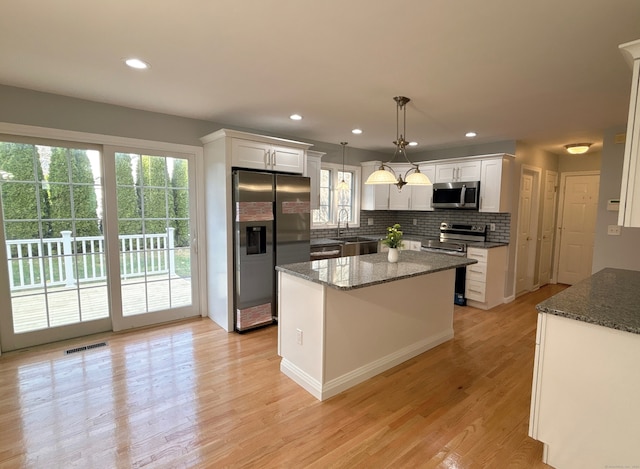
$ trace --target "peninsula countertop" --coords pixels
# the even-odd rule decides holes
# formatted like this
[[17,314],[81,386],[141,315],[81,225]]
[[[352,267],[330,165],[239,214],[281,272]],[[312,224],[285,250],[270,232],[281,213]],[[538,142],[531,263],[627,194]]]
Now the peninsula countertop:
[[640,301],[640,271],[606,268],[598,272],[535,306],[538,311],[628,332],[640,334],[640,311],[637,306]]
[[350,290],[432,273],[445,270],[453,269],[476,263],[474,259],[443,254],[407,250],[400,252],[398,263],[389,263],[387,259],[387,253],[382,253],[320,260],[277,266],[276,270],[316,283],[342,290]]

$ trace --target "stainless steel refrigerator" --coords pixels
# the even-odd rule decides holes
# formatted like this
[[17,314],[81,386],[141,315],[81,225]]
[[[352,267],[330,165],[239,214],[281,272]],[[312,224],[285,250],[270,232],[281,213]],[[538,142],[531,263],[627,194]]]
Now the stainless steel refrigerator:
[[306,177],[253,171],[233,170],[234,237],[234,319],[235,329],[240,332],[277,322],[277,280],[275,266],[310,260],[310,180]]

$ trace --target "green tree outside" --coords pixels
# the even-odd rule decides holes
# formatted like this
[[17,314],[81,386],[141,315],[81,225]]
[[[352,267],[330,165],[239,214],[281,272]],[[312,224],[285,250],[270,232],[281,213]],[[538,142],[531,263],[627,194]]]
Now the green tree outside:
[[94,176],[88,156],[84,150],[72,149],[56,147],[52,149],[48,179],[51,204],[51,225],[53,237],[59,237],[62,230],[71,230],[76,237],[84,236],[100,236],[99,221],[97,215],[97,200],[95,190]]
[[145,234],[166,233],[166,229],[172,225],[171,222],[175,216],[175,212],[173,200],[173,192],[169,186],[169,176],[166,164],[166,158],[162,157],[142,155],[138,164],[137,179],[137,185],[139,197],[141,204],[141,212],[143,216],[143,228]]
[[[0,188],[2,192],[5,233],[6,239],[37,239],[50,236],[50,226],[45,220],[49,218],[50,208],[48,194],[44,186],[44,180],[41,162],[36,146],[28,144],[0,142],[0,170],[11,175],[11,179],[0,182]],[[42,224],[38,221],[40,214],[43,219]]]
[[142,222],[140,218],[140,205],[132,171],[131,155],[123,153],[116,153],[116,170],[117,196],[119,227],[119,234],[123,235],[142,234]]
[[188,164],[186,160],[177,158],[174,162],[171,184],[173,192],[174,209],[175,217],[174,226],[176,230],[175,235],[175,244],[180,247],[189,246],[190,237],[189,216],[189,202],[188,179]]

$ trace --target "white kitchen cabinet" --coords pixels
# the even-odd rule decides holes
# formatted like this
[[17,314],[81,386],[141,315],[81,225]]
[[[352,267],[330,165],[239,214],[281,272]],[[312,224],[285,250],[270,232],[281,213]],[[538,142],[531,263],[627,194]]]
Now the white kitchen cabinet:
[[[422,246],[421,241],[417,240],[406,240],[406,239],[402,242],[403,244],[400,250],[407,250],[420,251]],[[389,247],[385,244],[383,244],[381,240],[378,244],[378,252],[389,252]]]
[[362,173],[361,196],[361,210],[389,210],[389,195],[390,187],[395,189],[395,186],[387,185],[368,185],[364,183],[372,173],[380,167],[381,163],[380,161],[361,162]]
[[[412,187],[406,185],[400,190],[394,185],[389,185],[389,201],[388,208],[391,210],[411,210],[412,191]],[[407,171],[412,168],[412,165],[406,164],[393,164],[389,165],[395,172],[397,176],[401,175],[404,180]]]
[[480,196],[479,212],[510,212],[511,208],[511,193],[510,188],[512,179],[511,175],[512,161],[512,157],[503,156],[492,158],[486,158],[481,161]]
[[[432,205],[433,186],[426,186],[410,186],[406,185],[399,191],[395,185],[366,185],[363,181],[362,188],[362,195],[361,206],[363,210],[407,210],[426,211],[433,210]],[[381,162],[362,162],[362,180],[365,182],[369,175],[379,168]],[[390,166],[395,172],[397,176],[401,174],[404,180],[406,172],[414,166],[407,164],[391,164]],[[422,164],[419,169],[427,175],[432,182],[435,180],[435,164]]]
[[435,182],[458,182],[479,181],[481,176],[481,160],[470,160],[468,161],[462,161],[436,164],[435,170],[436,170]]
[[621,45],[621,49],[632,66],[633,72],[625,147],[618,224],[627,227],[640,227],[640,96],[640,39],[632,42]]
[[318,209],[320,205],[320,188],[321,166],[321,158],[326,154],[323,152],[316,152],[318,151],[307,150],[306,162],[304,175],[310,178],[310,203],[311,209]]
[[264,139],[260,140],[254,140],[246,138],[232,138],[232,166],[241,168],[260,169],[301,174],[304,172],[305,150],[301,148],[287,146],[280,144],[265,142]]
[[536,340],[530,411],[529,437],[544,443],[543,462],[555,468],[575,469],[637,466],[640,459],[639,440],[640,407],[637,403],[637,391],[640,387],[640,375],[637,371],[640,352],[640,335],[547,313],[539,313]]
[[466,267],[466,277],[465,294],[467,305],[486,310],[492,308],[500,304],[504,303],[504,298],[507,252],[507,246],[501,246],[488,249],[472,247],[468,247],[467,254],[467,258],[476,259],[479,263],[470,265]]
[[[432,203],[433,189],[432,184],[427,186],[411,186],[411,202],[410,209],[417,211],[433,211]],[[435,164],[420,164],[419,167],[421,172],[425,174],[429,178],[432,183],[435,182],[436,171],[435,168]]]

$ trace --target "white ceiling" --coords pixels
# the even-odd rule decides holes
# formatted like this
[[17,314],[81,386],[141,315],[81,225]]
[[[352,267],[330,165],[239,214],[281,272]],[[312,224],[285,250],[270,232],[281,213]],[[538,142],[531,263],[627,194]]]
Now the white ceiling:
[[[471,129],[478,133],[475,143],[518,139],[559,153],[563,144],[582,141],[601,142],[603,129],[626,123],[631,73],[617,45],[640,38],[640,0],[266,0],[258,1],[224,0],[112,0],[100,2],[73,0],[39,1],[4,1],[0,18],[0,83],[139,109],[200,119],[292,137],[334,143],[347,140],[352,147],[387,151],[395,137],[395,95],[411,97],[407,110],[407,139],[419,141],[421,150],[472,143],[463,134]],[[148,71],[135,71],[124,66],[122,60],[133,55],[152,64]],[[287,118],[294,111],[305,116],[299,123]],[[359,137],[349,133],[355,126],[365,130]]]

